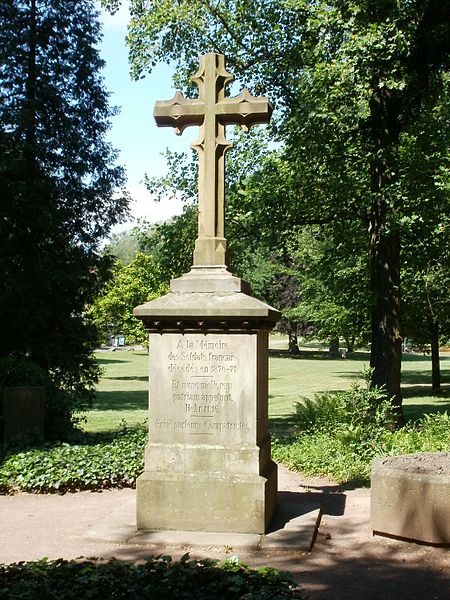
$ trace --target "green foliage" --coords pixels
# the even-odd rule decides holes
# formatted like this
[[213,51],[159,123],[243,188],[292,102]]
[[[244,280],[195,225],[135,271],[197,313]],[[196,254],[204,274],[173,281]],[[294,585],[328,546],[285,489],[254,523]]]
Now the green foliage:
[[138,252],[130,263],[125,265],[117,261],[113,279],[103,288],[89,310],[90,315],[103,336],[103,341],[110,335],[123,333],[128,343],[146,343],[147,335],[142,322],[133,317],[132,311],[135,307],[162,295],[168,291],[164,281],[164,277],[159,265],[155,261],[152,256]]
[[168,286],[171,278],[179,277],[184,273],[188,272],[192,263],[192,255],[197,234],[197,208],[196,204],[185,205],[181,215],[176,216],[162,223],[152,224],[142,222],[135,232],[141,248],[143,252],[151,254],[158,265],[165,282]]
[[296,264],[301,265],[298,269],[299,301],[294,308],[283,312],[295,321],[314,325],[313,334],[316,339],[325,340],[344,338],[349,349],[369,341],[369,331],[370,293],[367,285],[368,273],[367,257],[362,250],[366,243],[364,230],[348,223],[331,225],[325,225],[321,227],[305,227],[292,241],[291,245]]
[[[374,382],[389,385],[389,394],[400,404],[401,319],[400,288],[401,252],[419,230],[420,221],[439,223],[448,212],[448,166],[449,128],[450,7],[442,0],[371,2],[356,0],[307,2],[303,0],[210,2],[203,0],[155,0],[150,3],[132,0],[128,41],[132,74],[138,79],[160,62],[176,63],[178,82],[187,87],[188,75],[196,71],[198,54],[215,51],[227,54],[232,70],[256,93],[265,92],[277,106],[276,125],[281,151],[260,162],[253,177],[241,182],[242,216],[236,219],[263,238],[279,238],[281,246],[298,226],[342,223],[346,240],[354,228],[370,234],[356,250],[356,258],[366,255],[357,267],[355,277],[344,277],[352,293],[358,286],[360,273],[370,294],[372,332],[371,363],[374,368]],[[323,330],[347,327],[355,313],[353,303],[334,302],[333,293],[337,288],[326,284],[314,286],[314,296],[327,298],[323,310],[315,314]],[[429,270],[426,244],[422,240],[413,271]],[[356,334],[366,335],[368,327],[358,321]],[[444,286],[439,286],[439,299],[445,298]],[[340,306],[347,308],[340,319]]]
[[0,387],[11,386],[40,386],[45,385],[48,381],[48,373],[33,361],[25,357],[17,357],[9,356],[0,358]]
[[328,476],[338,482],[349,482],[353,484],[367,484],[370,478],[371,463],[374,458],[381,456],[422,452],[450,451],[450,419],[448,413],[427,415],[399,430],[394,430],[392,426],[392,408],[383,389],[368,389],[354,383],[349,391],[333,393],[329,392],[316,395],[314,400],[304,399],[297,405],[294,420],[297,432],[294,438],[286,442],[275,441],[273,452],[275,459],[280,461],[290,468],[300,471],[307,475],[319,475]]
[[[100,72],[103,65],[97,46],[101,33],[94,0],[31,2],[10,0],[0,3],[0,187],[3,191],[0,206],[0,271],[3,275],[0,290],[0,329],[2,333],[0,356],[17,358],[25,355],[47,372],[51,382],[68,402],[61,414],[67,415],[67,406],[88,401],[98,377],[98,371],[91,356],[96,340],[96,330],[86,318],[85,308],[109,276],[111,259],[100,252],[101,240],[127,215],[128,197],[123,189],[125,178],[123,169],[115,163],[116,153],[106,138],[115,110],[108,105],[108,95]],[[53,419],[59,413],[52,411]]]
[[18,451],[13,448],[6,449],[0,469],[0,490],[4,493],[11,493],[17,490],[42,493],[62,493],[70,491],[88,490],[92,491],[111,488],[134,487],[136,478],[143,471],[144,465],[143,461],[144,449],[147,439],[147,433],[143,430],[130,430],[124,429],[114,435],[113,440],[99,441],[94,438],[93,442],[74,444],[65,443],[49,444],[27,450]]
[[139,244],[132,230],[112,234],[109,238],[108,244],[105,248],[105,253],[114,257],[125,265],[129,264],[135,257],[139,249]]
[[252,569],[231,559],[221,562],[208,559],[198,561],[191,559],[187,554],[174,563],[169,556],[154,557],[141,564],[128,563],[113,559],[107,562],[91,560],[68,561],[61,559],[53,561],[42,560],[35,562],[0,565],[0,599],[24,600],[37,598],[75,600],[100,597],[120,599],[137,598],[156,598],[160,600],[192,599],[199,600],[214,600],[218,598],[226,598],[230,600],[283,600],[304,598],[289,576],[271,568]]
[[418,421],[408,423],[405,427],[397,431],[392,435],[384,435],[384,445],[383,449],[385,454],[393,455],[414,453],[419,452],[446,452],[450,451],[450,415],[446,412],[443,413],[425,414]]

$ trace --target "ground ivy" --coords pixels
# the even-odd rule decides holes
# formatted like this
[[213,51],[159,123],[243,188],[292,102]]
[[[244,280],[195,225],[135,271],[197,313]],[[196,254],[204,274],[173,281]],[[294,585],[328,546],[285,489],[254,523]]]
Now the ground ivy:
[[292,581],[289,576],[271,568],[254,570],[234,559],[220,562],[208,559],[199,561],[190,559],[189,555],[185,555],[178,561],[173,561],[167,556],[158,556],[140,564],[127,563],[113,559],[107,562],[95,560],[69,561],[61,559],[53,561],[42,560],[35,562],[0,565],[0,599],[24,600],[37,598],[75,600],[82,598],[114,598],[118,600],[132,598],[157,598],[161,600],[189,599],[202,600],[215,600],[220,597],[229,600],[281,600],[296,599],[300,600],[304,597]]
[[63,493],[68,491],[91,490],[98,490],[110,488],[134,487],[137,476],[142,472],[144,467],[143,458],[147,435],[144,430],[125,430],[118,432],[111,440],[73,444],[65,443],[48,444],[22,451],[8,450],[0,467],[0,490],[4,493],[11,493],[17,490],[30,492],[49,493]]

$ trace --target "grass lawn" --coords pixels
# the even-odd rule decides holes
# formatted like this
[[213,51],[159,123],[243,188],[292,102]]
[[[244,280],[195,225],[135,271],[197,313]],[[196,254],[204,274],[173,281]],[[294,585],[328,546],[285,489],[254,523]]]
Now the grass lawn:
[[92,409],[86,413],[87,421],[84,427],[88,431],[109,431],[119,429],[124,421],[128,426],[145,425],[147,417],[148,393],[148,354],[144,351],[106,351],[96,353],[96,358],[103,370],[103,375],[98,387]]
[[[269,363],[269,415],[272,429],[283,428],[288,425],[296,403],[300,397],[313,397],[316,392],[347,389],[351,383],[359,378],[364,367],[369,365],[369,355],[366,351],[352,354],[346,359],[328,359],[326,352],[305,348],[298,357],[291,357],[285,353],[283,340],[271,337],[272,342]],[[104,371],[92,410],[87,412],[86,431],[110,431],[118,429],[124,421],[129,426],[144,425],[147,417],[147,401],[148,354],[143,351],[97,352],[96,357]],[[442,389],[444,393],[438,397],[431,396],[431,357],[417,354],[408,354],[403,357],[402,374],[405,412],[408,418],[419,417],[423,412],[450,410],[450,354],[441,356]]]

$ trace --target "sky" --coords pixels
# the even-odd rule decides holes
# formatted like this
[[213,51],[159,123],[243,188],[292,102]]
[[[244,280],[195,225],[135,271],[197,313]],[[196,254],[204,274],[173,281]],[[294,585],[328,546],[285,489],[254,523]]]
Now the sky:
[[[134,218],[144,218],[151,222],[158,222],[181,212],[182,204],[177,198],[159,202],[154,202],[142,182],[145,175],[153,176],[164,175],[167,169],[164,158],[160,155],[167,148],[174,151],[189,151],[189,144],[197,137],[197,127],[189,128],[180,136],[176,135],[173,128],[157,128],[153,116],[153,110],[156,100],[167,100],[174,96],[175,90],[171,77],[171,69],[166,65],[158,65],[150,75],[139,81],[132,81],[129,74],[128,51],[125,42],[126,30],[129,16],[126,8],[122,7],[114,16],[102,11],[103,33],[103,40],[100,46],[100,53],[106,64],[103,74],[105,81],[105,86],[111,94],[110,103],[120,108],[120,112],[113,120],[113,125],[109,137],[114,147],[120,151],[118,163],[125,167],[128,179],[127,187],[133,199],[131,209]],[[114,232],[131,228],[134,222],[128,222],[115,228]]]

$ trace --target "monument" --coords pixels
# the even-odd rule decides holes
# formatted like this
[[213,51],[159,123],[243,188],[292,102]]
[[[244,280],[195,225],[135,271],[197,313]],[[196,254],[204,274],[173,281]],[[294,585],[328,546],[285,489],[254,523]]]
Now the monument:
[[277,501],[277,466],[271,459],[271,447],[268,429],[268,334],[280,316],[276,310],[251,296],[248,284],[228,271],[226,265],[226,241],[224,237],[224,205],[225,153],[231,146],[225,136],[225,125],[238,124],[245,130],[258,123],[267,123],[273,109],[266,97],[253,97],[246,89],[234,98],[225,97],[226,86],[234,78],[226,71],[224,55],[208,54],[200,57],[200,68],[192,78],[199,88],[198,99],[187,99],[178,91],[173,99],[156,103],[154,117],[158,125],[173,127],[179,134],[188,126],[199,125],[199,137],[192,146],[199,155],[198,201],[199,205],[198,233],[190,272],[171,282],[169,294],[134,309],[134,315],[142,320],[149,333],[149,439],[145,454],[145,470],[137,481],[137,528],[142,530],[172,530],[251,533],[264,533],[276,509]]

